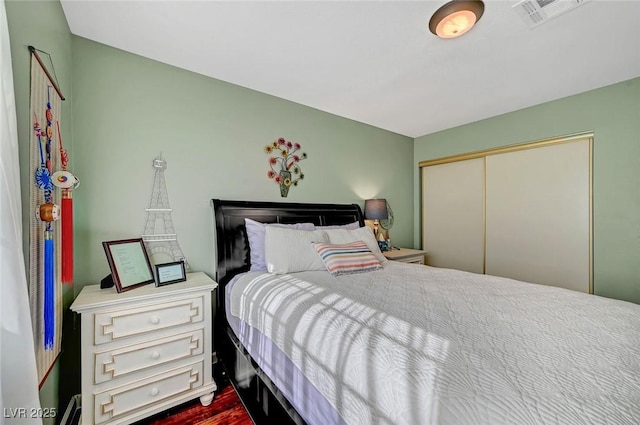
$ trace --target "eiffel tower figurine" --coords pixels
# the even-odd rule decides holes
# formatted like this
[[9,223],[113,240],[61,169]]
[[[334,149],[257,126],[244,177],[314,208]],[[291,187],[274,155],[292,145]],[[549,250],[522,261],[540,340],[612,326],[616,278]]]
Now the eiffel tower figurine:
[[153,264],[159,264],[184,260],[186,269],[190,270],[189,265],[179,245],[172,220],[171,212],[164,174],[164,171],[167,167],[167,163],[161,155],[153,160],[154,178],[151,200],[149,206],[146,210],[147,214],[147,218],[144,231],[142,238],[150,255],[150,259]]

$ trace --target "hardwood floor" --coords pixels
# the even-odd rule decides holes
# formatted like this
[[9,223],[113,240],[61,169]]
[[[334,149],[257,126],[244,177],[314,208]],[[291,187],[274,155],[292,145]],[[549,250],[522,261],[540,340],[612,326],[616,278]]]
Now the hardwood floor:
[[218,389],[215,393],[214,400],[209,406],[204,407],[200,403],[198,398],[188,403],[181,405],[149,418],[135,423],[135,425],[247,425],[253,425],[253,422],[248,414],[234,389],[227,379],[222,374],[215,378]]

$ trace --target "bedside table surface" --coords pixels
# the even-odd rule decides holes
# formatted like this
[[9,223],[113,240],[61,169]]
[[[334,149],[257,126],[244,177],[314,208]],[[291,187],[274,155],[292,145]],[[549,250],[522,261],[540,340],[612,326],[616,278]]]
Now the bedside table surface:
[[70,307],[71,310],[77,312],[103,305],[115,304],[131,300],[131,301],[156,298],[161,299],[169,294],[188,293],[200,291],[204,288],[210,288],[211,291],[219,285],[203,272],[186,273],[187,281],[158,287],[153,283],[120,293],[117,292],[115,286],[105,289],[101,289],[99,284],[84,286]]
[[393,250],[383,252],[383,254],[387,259],[392,260],[399,260],[409,258],[427,254],[428,251],[405,248],[401,248],[397,249],[391,249]]

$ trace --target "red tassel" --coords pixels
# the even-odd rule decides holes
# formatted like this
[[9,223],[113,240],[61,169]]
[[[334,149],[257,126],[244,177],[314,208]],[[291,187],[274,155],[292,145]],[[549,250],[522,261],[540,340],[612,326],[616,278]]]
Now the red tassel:
[[68,190],[63,190],[61,204],[61,242],[62,246],[61,255],[61,279],[62,283],[73,285],[73,273],[74,269],[73,260],[73,206],[72,191]]

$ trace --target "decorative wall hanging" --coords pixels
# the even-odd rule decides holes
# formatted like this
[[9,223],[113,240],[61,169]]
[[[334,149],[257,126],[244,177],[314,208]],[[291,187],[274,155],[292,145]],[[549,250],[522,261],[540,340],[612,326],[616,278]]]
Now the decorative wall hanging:
[[[43,133],[36,114],[34,112],[34,130],[38,146],[40,165],[36,167],[34,174],[35,188],[42,190],[43,202],[35,208],[36,218],[42,222],[41,229],[45,230],[42,238],[44,242],[43,261],[44,265],[43,282],[43,289],[44,349],[49,350],[53,349],[55,317],[54,311],[55,303],[55,263],[54,228],[53,223],[60,218],[60,209],[58,205],[53,203],[53,197],[54,187],[51,180],[52,168],[52,136],[51,123],[52,119],[51,104],[48,98],[45,115],[47,120],[46,129]],[[50,89],[46,97],[50,98]],[[43,144],[46,148],[43,151]]]
[[186,269],[190,271],[190,267],[179,245],[171,216],[172,210],[170,206],[164,171],[167,167],[167,163],[161,155],[153,160],[154,178],[151,198],[149,206],[146,210],[147,214],[146,222],[142,238],[146,245],[151,261],[154,265],[159,264],[178,261],[184,261]]
[[[60,217],[65,214],[57,202],[61,199],[60,189],[54,181],[62,163],[59,146],[59,134],[53,130],[54,121],[61,122],[61,103],[64,99],[57,84],[42,61],[38,52],[45,53],[28,46],[31,53],[30,112],[33,129],[30,139],[30,167],[33,177],[30,187],[30,212],[29,298],[32,326],[34,333],[36,364],[41,384],[60,353],[62,322],[61,256],[61,224]],[[52,71],[54,64],[49,60]]]
[[289,190],[292,185],[297,186],[300,180],[305,179],[299,164],[300,161],[307,158],[307,154],[303,152],[298,154],[301,148],[298,142],[293,143],[282,138],[279,139],[265,146],[264,150],[266,154],[270,155],[269,160],[270,169],[267,173],[267,177],[274,180],[280,187],[280,191],[281,197],[287,197]]
[[73,201],[72,196],[73,190],[79,186],[79,179],[67,170],[69,157],[67,151],[63,146],[59,121],[56,121],[57,133],[59,144],[59,151],[62,170],[53,173],[52,178],[52,184],[61,190],[61,279],[62,283],[73,284]]

